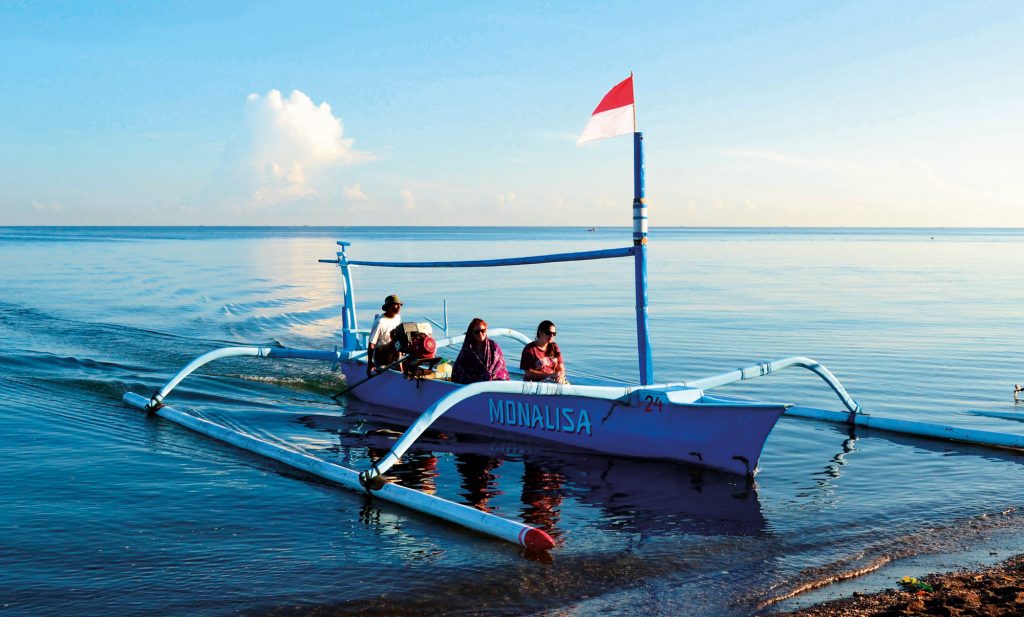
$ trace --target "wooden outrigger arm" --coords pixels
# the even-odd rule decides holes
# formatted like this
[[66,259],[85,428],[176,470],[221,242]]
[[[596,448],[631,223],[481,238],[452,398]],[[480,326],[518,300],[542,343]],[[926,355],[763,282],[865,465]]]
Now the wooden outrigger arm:
[[[839,381],[829,369],[815,360],[804,357],[792,357],[768,362],[762,362],[758,364],[695,380],[680,383],[693,388],[710,389],[720,386],[766,375],[791,367],[800,367],[812,371],[824,380],[836,394],[852,414],[861,413],[861,407],[848,393]],[[851,416],[850,422],[854,423]]]
[[196,358],[182,369],[157,392],[152,396],[146,407],[146,411],[153,411],[163,405],[164,398],[186,377],[197,369],[206,364],[219,359],[230,357],[257,357],[283,359],[305,359],[337,362],[342,355],[337,351],[290,349],[281,347],[229,347],[211,351]]

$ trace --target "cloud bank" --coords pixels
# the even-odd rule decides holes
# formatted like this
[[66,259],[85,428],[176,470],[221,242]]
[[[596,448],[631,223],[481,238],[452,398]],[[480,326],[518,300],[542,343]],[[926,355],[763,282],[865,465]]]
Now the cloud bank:
[[[341,184],[338,169],[374,159],[371,154],[354,149],[354,139],[344,137],[343,121],[334,115],[328,103],[315,104],[305,93],[294,89],[286,98],[275,88],[262,96],[255,93],[248,95],[245,106],[245,121],[246,135],[241,146],[229,162],[231,182],[245,206],[268,206],[333,196]],[[357,194],[363,192],[357,183]]]

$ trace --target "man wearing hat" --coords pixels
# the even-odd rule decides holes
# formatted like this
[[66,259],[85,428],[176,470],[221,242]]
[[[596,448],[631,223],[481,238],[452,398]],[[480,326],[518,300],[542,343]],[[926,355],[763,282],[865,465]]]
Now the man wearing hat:
[[[368,339],[367,364],[367,376],[372,376],[376,365],[386,366],[397,359],[396,355],[390,345],[391,341],[391,331],[401,323],[400,311],[403,304],[397,295],[391,294],[386,297],[382,306],[383,314],[376,315]],[[381,349],[375,355],[375,348],[379,345]]]

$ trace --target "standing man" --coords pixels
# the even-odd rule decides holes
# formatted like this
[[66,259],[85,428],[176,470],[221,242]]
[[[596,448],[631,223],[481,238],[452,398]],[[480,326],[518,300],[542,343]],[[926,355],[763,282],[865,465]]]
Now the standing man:
[[[390,346],[392,330],[401,323],[400,311],[403,304],[397,295],[392,294],[386,297],[382,306],[383,314],[376,315],[369,335],[367,349],[367,377],[372,376],[376,363],[385,366],[396,359]],[[382,346],[381,350],[375,354],[376,346]]]

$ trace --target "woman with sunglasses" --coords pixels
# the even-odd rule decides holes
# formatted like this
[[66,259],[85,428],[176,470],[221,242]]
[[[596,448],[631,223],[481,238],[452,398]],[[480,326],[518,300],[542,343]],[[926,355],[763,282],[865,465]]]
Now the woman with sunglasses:
[[550,321],[545,320],[538,325],[536,339],[525,346],[522,353],[520,367],[524,372],[524,381],[538,381],[565,384],[569,383],[565,377],[565,370],[563,357],[557,344],[554,339],[557,334],[556,326]]
[[487,323],[480,318],[474,318],[467,329],[462,348],[453,366],[451,380],[456,383],[466,384],[484,381],[503,381],[510,379],[502,351],[496,342],[487,337]]

